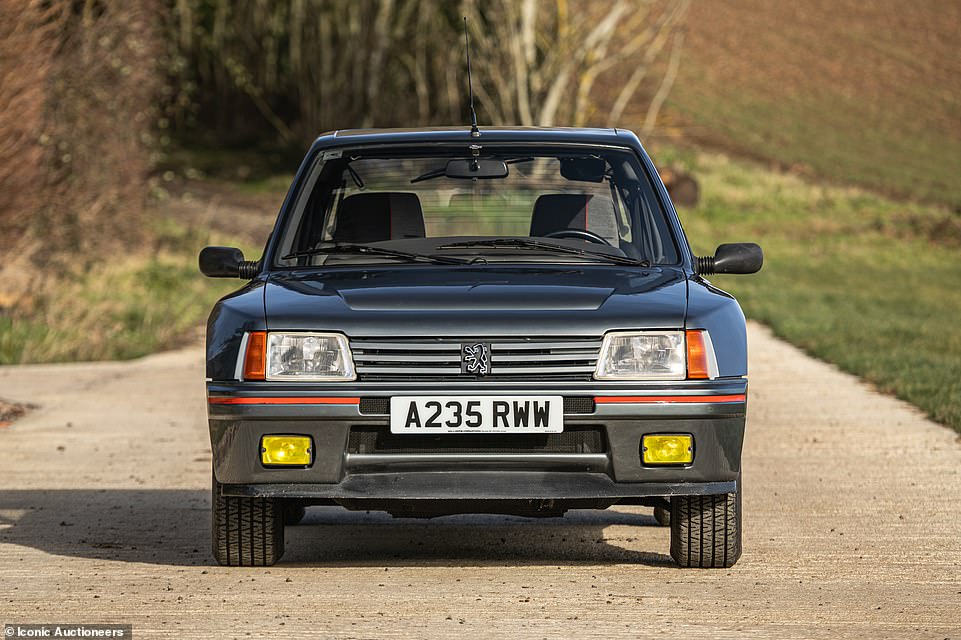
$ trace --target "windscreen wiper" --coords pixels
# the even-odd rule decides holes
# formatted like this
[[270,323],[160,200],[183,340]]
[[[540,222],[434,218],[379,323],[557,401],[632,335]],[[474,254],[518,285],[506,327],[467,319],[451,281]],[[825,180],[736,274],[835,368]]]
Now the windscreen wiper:
[[637,260],[632,258],[613,255],[601,252],[555,244],[534,239],[520,238],[497,238],[497,239],[456,242],[440,246],[437,250],[478,247],[511,248],[529,250],[536,250],[601,259],[614,263],[634,266],[647,267],[652,266],[649,260]]
[[446,172],[446,166],[441,168],[432,170],[418,176],[410,180],[410,183],[413,184],[423,181],[440,177],[444,176]]
[[308,250],[291,253],[282,257],[283,260],[326,254],[357,254],[376,255],[404,259],[411,261],[423,261],[441,264],[461,265],[470,264],[468,260],[450,257],[428,255],[390,249],[374,246],[352,243],[332,243],[334,244],[321,245]]

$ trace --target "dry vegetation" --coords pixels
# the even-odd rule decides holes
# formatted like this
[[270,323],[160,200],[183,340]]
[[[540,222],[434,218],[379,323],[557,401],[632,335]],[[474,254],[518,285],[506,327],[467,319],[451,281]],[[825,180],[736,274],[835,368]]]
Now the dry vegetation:
[[[635,99],[641,85],[652,85],[654,98],[648,104],[648,120],[653,122],[676,76],[675,56],[665,57],[667,43],[673,42],[672,53],[678,50],[683,40],[680,29],[689,6],[689,0],[681,0],[668,4],[619,0],[609,3],[577,3],[571,8],[564,2],[553,4],[529,0],[490,3],[468,2],[464,4],[474,41],[473,51],[479,72],[474,83],[489,123],[549,126],[562,123],[575,126],[617,124],[626,105]],[[617,81],[619,89],[613,100],[600,102],[593,87],[606,81]],[[662,58],[667,59],[667,70],[656,75],[652,64]]]
[[140,217],[150,165],[149,146],[159,80],[156,63],[161,46],[157,26],[158,6],[151,0],[124,3],[60,0],[11,0],[0,4],[0,56],[5,74],[0,89],[0,222],[5,259],[1,273],[0,308],[33,304],[33,293],[51,276],[77,275],[99,260],[102,253],[132,247],[144,237]]
[[[689,1],[618,0],[605,4],[580,0],[541,2],[534,0],[464,0],[458,3],[435,0],[383,0],[379,2],[341,2],[337,0],[232,3],[221,0],[179,0],[172,5],[171,26],[176,95],[169,123],[178,131],[190,130],[247,146],[275,141],[299,146],[325,130],[374,126],[417,126],[467,123],[463,17],[467,15],[474,46],[473,68],[480,122],[491,124],[604,124],[612,109],[615,117],[640,89],[652,85],[651,95],[666,95],[667,87],[657,90],[671,74],[657,72],[654,62],[668,57]],[[593,89],[596,80],[628,78],[614,102],[598,105]]]
[[228,186],[201,183],[187,186],[174,185],[171,192],[147,210],[143,245],[136,251],[113,255],[79,275],[49,282],[44,296],[39,296],[29,313],[22,312],[0,317],[0,363],[45,362],[133,358],[164,349],[175,348],[201,340],[205,317],[216,299],[239,286],[239,281],[208,279],[198,275],[196,257],[199,250],[208,243],[242,247],[248,255],[258,256],[284,193],[245,195]]
[[38,8],[25,3],[5,2],[0,4],[0,67],[4,76],[0,85],[0,220],[4,233],[0,235],[0,250],[9,251],[21,236],[28,219],[23,213],[38,206],[37,180],[44,174],[44,152],[38,133],[41,129],[46,82],[51,70],[52,45],[45,38],[44,23],[51,18]]

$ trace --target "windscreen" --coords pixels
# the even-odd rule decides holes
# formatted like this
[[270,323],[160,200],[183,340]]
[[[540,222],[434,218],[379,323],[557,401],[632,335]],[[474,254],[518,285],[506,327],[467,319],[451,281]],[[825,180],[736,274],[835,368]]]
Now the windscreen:
[[470,149],[458,148],[356,150],[322,154],[307,177],[281,235],[275,265],[288,267],[407,261],[428,264],[432,261],[393,256],[389,252],[490,262],[573,262],[597,260],[589,254],[609,255],[652,264],[677,264],[678,252],[665,215],[636,156],[628,150],[564,148],[534,150],[521,147]]

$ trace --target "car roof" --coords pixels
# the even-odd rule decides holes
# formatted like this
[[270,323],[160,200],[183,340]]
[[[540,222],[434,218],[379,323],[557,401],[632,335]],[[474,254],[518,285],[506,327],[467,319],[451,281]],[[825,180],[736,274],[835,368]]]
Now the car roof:
[[362,144],[393,143],[427,143],[464,142],[480,144],[488,142],[574,143],[640,147],[640,143],[634,133],[626,129],[608,128],[542,127],[479,127],[479,136],[471,136],[469,126],[446,127],[363,129],[338,130],[324,133],[316,139],[313,146],[326,148]]

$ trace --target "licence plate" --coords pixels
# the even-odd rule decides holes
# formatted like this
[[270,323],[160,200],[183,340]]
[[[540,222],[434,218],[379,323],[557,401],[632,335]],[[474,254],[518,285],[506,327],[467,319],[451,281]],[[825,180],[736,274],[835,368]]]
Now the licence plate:
[[495,433],[563,433],[563,398],[559,396],[448,396],[398,397],[391,397],[390,414],[390,429],[393,434]]

